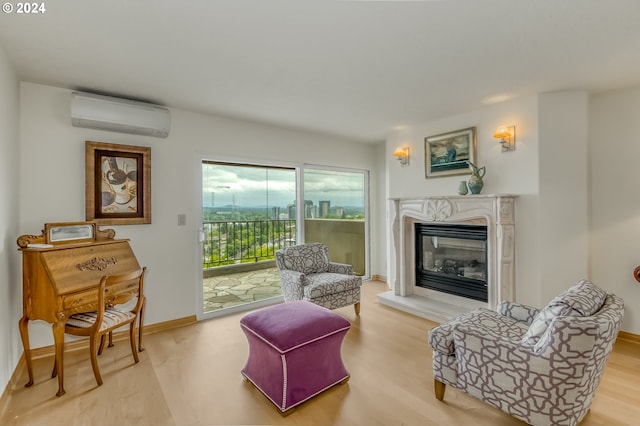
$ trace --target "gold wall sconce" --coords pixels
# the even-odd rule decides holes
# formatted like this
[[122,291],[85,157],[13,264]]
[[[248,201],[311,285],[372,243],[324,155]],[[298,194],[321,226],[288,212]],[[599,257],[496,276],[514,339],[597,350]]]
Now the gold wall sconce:
[[409,147],[398,147],[393,151],[393,156],[400,162],[401,166],[407,166],[409,163]]
[[494,138],[500,139],[500,143],[502,146],[502,152],[511,151],[515,150],[515,145],[516,135],[515,126],[499,126],[494,134]]

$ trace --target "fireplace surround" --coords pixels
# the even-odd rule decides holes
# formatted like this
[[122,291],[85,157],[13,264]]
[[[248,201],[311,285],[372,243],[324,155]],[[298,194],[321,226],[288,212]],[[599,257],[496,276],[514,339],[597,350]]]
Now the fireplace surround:
[[[395,198],[390,200],[389,227],[391,231],[389,250],[388,281],[390,290],[377,296],[380,303],[438,322],[442,322],[462,313],[478,307],[495,308],[501,300],[515,300],[515,202],[516,196],[508,194],[494,195],[440,196],[430,196],[422,198]],[[486,302],[422,287],[416,285],[416,238],[414,230],[417,224],[459,224],[486,227],[486,273],[487,297]]]

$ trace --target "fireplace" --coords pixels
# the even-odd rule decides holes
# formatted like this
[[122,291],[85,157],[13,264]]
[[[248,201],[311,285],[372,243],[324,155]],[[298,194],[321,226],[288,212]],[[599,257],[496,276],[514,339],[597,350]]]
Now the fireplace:
[[476,300],[487,302],[487,226],[472,225],[415,223],[415,249],[416,257],[415,261],[416,285],[421,287]]
[[[391,199],[389,207],[389,239],[387,280],[390,290],[377,296],[380,303],[438,322],[446,321],[452,317],[478,307],[495,309],[502,300],[515,300],[515,196],[507,194],[495,195],[437,196],[407,199]],[[415,229],[431,226],[440,231],[455,229],[473,230],[474,238],[466,239],[466,254],[442,254],[442,249],[448,246],[460,245],[451,236],[436,235],[438,247],[433,255],[433,269],[431,265],[430,255],[423,253],[424,245],[430,251],[428,244],[433,243],[432,236],[419,237]],[[433,288],[453,279],[458,283],[473,284],[471,294],[460,295],[460,288],[450,289]],[[422,271],[429,277],[426,284],[421,279]],[[442,273],[435,280],[429,272]],[[484,246],[484,258],[478,251]],[[436,267],[436,257],[442,258]]]

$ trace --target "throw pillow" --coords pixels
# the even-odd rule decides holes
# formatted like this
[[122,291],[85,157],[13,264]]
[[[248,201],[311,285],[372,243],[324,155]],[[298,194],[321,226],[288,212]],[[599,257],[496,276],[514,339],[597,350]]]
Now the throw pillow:
[[589,281],[585,280],[581,280],[573,286],[553,299],[538,315],[531,324],[528,330],[523,337],[522,343],[533,346],[537,343],[540,338],[545,332],[553,319],[559,316],[590,316],[597,312],[603,304],[607,296],[606,292]]

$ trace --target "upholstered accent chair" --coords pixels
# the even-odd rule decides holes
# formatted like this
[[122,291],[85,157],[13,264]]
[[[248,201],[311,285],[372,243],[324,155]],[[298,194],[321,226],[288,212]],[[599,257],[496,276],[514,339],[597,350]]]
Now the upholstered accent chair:
[[624,311],[623,300],[583,279],[555,298],[542,310],[511,302],[502,302],[496,312],[486,309],[479,309],[464,314],[431,330],[429,334],[429,343],[433,349],[433,369],[436,399],[443,400],[446,384],[459,389],[532,425],[576,425],[584,418],[590,407],[621,324]]
[[275,254],[277,267],[279,272],[285,302],[297,300],[305,300],[330,309],[336,309],[353,304],[357,316],[360,310],[361,290],[362,280],[360,276],[353,275],[353,265],[329,262],[328,247],[320,243],[309,243],[288,247],[278,250]]

